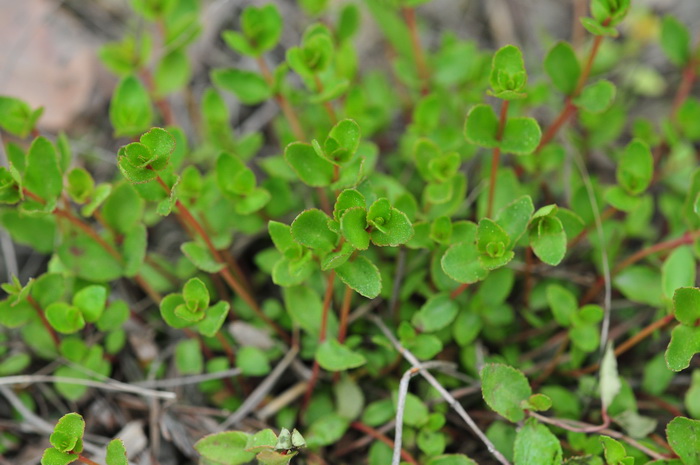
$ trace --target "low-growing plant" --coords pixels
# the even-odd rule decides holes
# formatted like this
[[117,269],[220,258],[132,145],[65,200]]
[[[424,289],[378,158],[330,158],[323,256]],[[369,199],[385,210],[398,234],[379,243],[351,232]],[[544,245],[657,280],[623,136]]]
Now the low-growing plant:
[[[588,39],[574,44],[543,34],[544,59],[513,44],[491,52],[446,30],[434,46],[424,47],[418,17],[424,0],[349,1],[333,9],[325,0],[298,1],[311,23],[293,48],[279,44],[286,24],[275,4],[245,6],[234,29],[220,35],[240,67],[210,69],[210,83],[203,91],[188,87],[195,74],[190,49],[201,31],[199,2],[191,0],[132,0],[133,9],[147,25],[100,49],[100,60],[119,77],[108,111],[116,144],[114,177],[93,176],[94,161],[74,154],[69,136],[42,134],[36,127],[42,112],[11,96],[0,97],[0,126],[6,134],[7,165],[0,167],[0,223],[13,240],[49,257],[43,271],[31,277],[10,276],[0,306],[0,393],[11,403],[13,416],[47,434],[47,424],[36,412],[58,418],[64,406],[85,413],[96,388],[148,397],[141,409],[151,409],[150,442],[161,444],[161,431],[184,456],[206,465],[237,465],[257,460],[264,465],[285,465],[298,454],[315,463],[466,465],[479,462],[524,465],[592,464],[700,465],[700,321],[700,288],[695,287],[700,241],[699,99],[690,95],[700,66],[700,47],[693,46],[689,29],[673,16],[661,16],[625,0],[590,0],[590,15],[579,19]],[[116,438],[102,448],[94,437],[86,437],[83,416],[69,412],[58,421],[40,463],[129,464],[124,444]],[[377,22],[393,60],[387,69],[364,69],[354,43],[367,14]],[[242,134],[232,126],[231,98],[245,111],[272,103],[280,113],[256,131]],[[173,429],[178,404],[205,403],[207,421]],[[642,51],[658,44],[665,54],[664,75],[642,61]],[[9,431],[0,442],[0,452],[12,456],[25,439]],[[174,94],[196,99],[192,113],[180,114],[171,108]],[[644,111],[647,100],[670,96],[664,115]],[[54,392],[51,412],[37,397]],[[32,384],[49,382],[54,391],[36,391]],[[155,408],[159,398],[179,399]]]

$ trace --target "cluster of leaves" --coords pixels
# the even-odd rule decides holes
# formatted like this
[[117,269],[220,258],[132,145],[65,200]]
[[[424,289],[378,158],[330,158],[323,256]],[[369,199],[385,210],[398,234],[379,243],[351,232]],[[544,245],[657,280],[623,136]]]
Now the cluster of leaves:
[[[120,145],[114,178],[95,181],[85,157],[74,157],[68,136],[44,137],[35,129],[42,112],[11,96],[0,96],[0,128],[11,136],[5,147],[9,164],[0,168],[0,223],[15,241],[50,256],[46,269],[23,284],[16,276],[1,287],[8,296],[0,302],[0,341],[14,343],[0,346],[0,376],[26,374],[48,361],[56,391],[79,407],[91,397],[85,382],[109,379],[128,345],[126,324],[145,325],[162,339],[177,340],[165,361],[181,376],[208,374],[197,386],[209,404],[228,410],[247,408],[244,395],[285,353],[313,366],[304,402],[279,408],[267,429],[258,432],[226,431],[206,436],[194,445],[206,465],[239,465],[256,459],[266,465],[286,465],[305,446],[319,455],[359,430],[381,438],[378,428],[402,416],[404,457],[430,465],[464,465],[496,459],[517,465],[620,464],[697,465],[700,433],[700,288],[695,287],[700,244],[700,178],[695,147],[700,139],[700,100],[688,95],[700,66],[700,48],[692,49],[690,31],[676,19],[634,9],[628,0],[593,0],[581,26],[592,35],[585,51],[547,37],[548,51],[540,67],[512,44],[491,53],[446,31],[431,54],[421,49],[415,15],[424,0],[349,2],[332,12],[326,0],[300,0],[300,6],[315,22],[305,29],[298,45],[281,50],[284,20],[274,4],[243,8],[238,29],[221,33],[231,55],[259,68],[214,68],[187,128],[197,128],[195,138],[176,124],[169,99],[188,90],[193,71],[189,50],[201,31],[199,3],[191,0],[131,0],[134,10],[148,26],[102,47],[99,57],[119,77],[108,115]],[[400,382],[404,350],[423,361],[454,359],[465,376],[436,375],[445,388],[459,388],[465,379],[479,383],[485,405],[483,445],[469,447],[448,423],[448,408],[430,385],[416,382],[407,393]],[[659,44],[683,79],[667,117],[628,119],[636,99],[656,93],[658,71],[645,67],[647,82],[613,71],[616,63],[639,58],[634,31],[648,23],[660,26]],[[395,55],[391,70],[361,72],[354,42],[366,13],[372,14]],[[42,464],[57,465],[83,461],[84,421],[70,413],[59,420]],[[246,107],[273,101],[281,111],[265,131],[243,134],[233,131],[228,97]],[[367,452],[369,465],[390,463],[393,450],[376,440]],[[362,317],[368,310],[392,321],[398,344]],[[123,445],[117,439],[108,445],[106,465],[126,464]],[[145,356],[140,366],[158,378],[168,375]],[[177,227],[189,239],[163,240],[163,231]],[[671,385],[676,373],[693,367],[689,381]],[[637,400],[642,396],[673,413],[672,418]],[[145,310],[135,311],[133,294],[151,300]],[[624,20],[634,22],[629,37],[616,38]],[[215,374],[236,368],[240,376],[221,380]],[[22,391],[27,408],[36,409],[36,400]],[[284,57],[273,70],[266,64],[275,57]],[[17,445],[0,441],[1,454]],[[616,366],[618,357],[640,362]],[[613,351],[609,338],[625,341]]]

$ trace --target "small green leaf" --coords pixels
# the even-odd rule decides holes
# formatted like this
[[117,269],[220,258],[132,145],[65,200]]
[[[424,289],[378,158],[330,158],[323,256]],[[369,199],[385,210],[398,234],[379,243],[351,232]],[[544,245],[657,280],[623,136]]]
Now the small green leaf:
[[364,209],[366,206],[366,202],[364,197],[360,192],[355,189],[346,189],[339,194],[335,202],[333,214],[335,220],[340,221],[346,210],[355,207],[361,207]]
[[363,392],[357,382],[350,376],[344,375],[338,383],[334,384],[333,391],[338,414],[343,417],[351,421],[356,419],[362,414],[365,400]]
[[617,395],[620,391],[622,385],[620,379],[617,368],[617,363],[613,349],[612,344],[608,344],[600,366],[600,392],[602,407],[604,411],[609,407]]
[[681,246],[672,251],[662,266],[662,287],[664,295],[668,298],[671,299],[676,289],[682,287],[690,287],[695,284],[696,276],[696,264],[692,250],[690,246]]
[[377,297],[381,291],[382,285],[381,276],[377,267],[369,260],[363,256],[358,256],[356,259],[347,261],[335,269],[338,276],[344,283],[361,295],[370,299]]
[[673,329],[670,342],[665,353],[666,362],[668,367],[673,371],[678,372],[689,367],[692,358],[695,354],[700,352],[700,327],[691,327],[683,325],[678,325]]
[[569,290],[558,284],[552,284],[546,287],[547,300],[554,316],[555,320],[562,326],[567,327],[572,324],[572,318],[578,309],[578,303],[576,298]]
[[49,441],[53,447],[62,452],[68,452],[73,451],[82,439],[85,428],[85,423],[82,416],[76,413],[69,413],[60,418],[55,427],[53,432],[50,436]]
[[683,417],[676,417],[666,426],[666,433],[669,445],[682,461],[684,465],[696,465],[700,464],[700,420],[693,420]]
[[348,163],[354,156],[359,146],[361,130],[358,124],[354,120],[346,119],[338,122],[330,131],[324,145],[324,155],[331,161],[337,163]]
[[654,163],[651,151],[646,143],[638,139],[635,139],[627,145],[620,159],[617,169],[617,179],[619,184],[627,190],[630,194],[637,195],[645,191],[651,182],[653,177]]
[[81,204],[86,202],[92,194],[94,189],[94,181],[89,172],[82,168],[74,168],[68,173],[67,178],[68,184],[67,191],[71,198],[77,203]]
[[323,211],[316,209],[310,209],[301,213],[296,217],[291,226],[291,233],[295,241],[307,247],[324,252],[331,251],[335,246],[339,236],[329,228],[328,223],[330,219]]
[[693,287],[682,287],[675,290],[673,297],[675,317],[682,324],[689,326],[695,326],[700,320],[700,289]]
[[660,44],[662,49],[671,62],[679,67],[685,66],[691,58],[691,38],[690,33],[685,25],[672,16],[666,15],[663,19],[661,25]]
[[105,286],[95,285],[91,285],[82,289],[73,296],[73,305],[81,311],[85,320],[90,323],[96,322],[100,317],[104,310],[107,296],[107,292]]
[[512,244],[516,244],[527,229],[528,224],[534,211],[534,206],[531,197],[526,195],[513,201],[501,209],[496,216],[496,221],[500,227],[504,229],[508,235]]
[[579,19],[581,23],[587,31],[594,35],[599,36],[618,37],[618,32],[614,27],[608,26],[604,26],[598,21],[592,18],[584,17]]
[[606,463],[610,465],[634,465],[634,458],[629,457],[624,446],[614,439],[606,436],[600,436],[600,440],[604,448],[604,452]]
[[193,322],[182,318],[176,314],[176,309],[182,306],[186,306],[181,294],[169,294],[162,299],[160,303],[160,313],[164,321],[170,326],[174,328],[179,329],[191,326]]
[[273,48],[279,41],[283,28],[283,20],[277,6],[273,4],[268,4],[258,8],[252,5],[245,8],[241,16],[241,28],[244,35],[248,38],[255,49],[258,55]]
[[467,242],[461,242],[453,245],[446,251],[441,260],[441,265],[444,272],[450,277],[456,281],[462,283],[473,283],[482,280],[488,275],[488,271],[482,265],[479,260],[479,252],[475,243]]
[[209,250],[205,247],[195,242],[188,242],[182,244],[180,248],[183,253],[197,268],[210,273],[216,273],[225,267],[225,264],[217,262],[212,256]]
[[520,404],[529,398],[532,393],[531,388],[526,377],[518,370],[509,366],[501,364],[487,364],[481,371],[480,375],[482,383],[482,392],[484,399],[491,409],[513,422],[517,422],[523,420],[526,414]]
[[627,267],[614,277],[613,282],[616,288],[628,299],[634,302],[642,303],[654,306],[658,306],[662,304],[662,299],[663,295],[661,281],[661,274],[655,269],[641,265]]
[[318,348],[316,352],[316,359],[321,367],[328,371],[344,371],[364,365],[366,361],[362,355],[353,351],[346,346],[334,339],[330,339],[323,342]]
[[125,276],[132,277],[138,274],[145,259],[147,246],[147,230],[145,225],[140,224],[133,228],[126,234],[122,243],[122,256],[124,260],[124,272]]
[[256,347],[250,346],[244,346],[238,350],[236,358],[236,365],[244,376],[263,376],[269,373],[271,368],[269,363],[268,358],[262,350]]
[[200,348],[199,343],[196,339],[186,339],[178,342],[175,348],[175,364],[179,373],[184,375],[191,374],[197,374],[202,373],[204,366],[203,356]]
[[216,69],[211,74],[212,81],[218,86],[235,94],[241,102],[247,105],[252,105],[260,103],[270,98],[272,94],[272,89],[264,78],[260,75],[253,72],[231,68],[229,69]]
[[689,388],[686,392],[684,400],[685,406],[688,412],[693,418],[700,419],[700,369],[696,369],[692,371],[691,384]]
[[230,309],[230,304],[225,301],[220,301],[206,310],[205,317],[197,323],[197,329],[201,335],[209,337],[215,337],[217,332],[220,330],[225,321]]
[[504,153],[512,153],[518,155],[527,155],[532,153],[538,146],[540,142],[542,133],[538,123],[535,119],[527,117],[509,118],[506,123],[500,144],[501,148]]
[[552,406],[552,400],[547,396],[543,394],[535,394],[530,396],[527,400],[523,401],[521,405],[524,409],[538,411],[545,411],[549,410]]
[[514,447],[514,465],[560,465],[562,462],[562,453],[561,444],[558,438],[544,425],[539,423],[533,417],[525,421],[525,425],[517,431]]
[[114,439],[108,443],[106,452],[106,456],[105,460],[107,465],[128,465],[128,460],[126,450],[124,444],[121,439]]
[[184,88],[188,83],[192,74],[192,68],[185,50],[181,49],[176,49],[171,51],[161,58],[153,75],[156,95],[163,96],[175,92]]
[[30,355],[26,353],[14,353],[0,362],[0,376],[8,376],[16,374],[19,374],[29,366],[32,360]]
[[412,322],[417,329],[424,332],[432,332],[437,331],[450,325],[456,318],[459,308],[456,302],[446,293],[442,293],[431,296],[413,317]]
[[462,454],[444,454],[430,457],[426,463],[426,465],[478,465],[476,462],[467,456]]
[[188,308],[194,311],[204,311],[209,305],[209,300],[210,298],[208,290],[204,282],[197,278],[192,278],[187,281],[183,287],[183,298]]
[[114,128],[116,136],[134,136],[147,130],[151,125],[153,118],[153,112],[150,98],[146,89],[140,81],[135,76],[127,76],[121,80],[114,92],[110,105],[110,119]]
[[566,42],[559,42],[548,52],[544,62],[544,67],[554,86],[566,95],[571,95],[574,91],[578,82],[581,72],[581,68],[577,57],[571,45]]
[[598,82],[589,85],[584,88],[579,96],[574,99],[575,104],[589,112],[596,114],[601,113],[609,109],[613,102],[616,94],[616,87],[612,82],[605,80],[599,80]]
[[44,452],[41,459],[41,465],[67,465],[78,460],[79,455],[70,453],[62,452],[57,449],[53,448],[47,448]]
[[497,138],[499,123],[498,117],[490,105],[480,104],[475,106],[469,111],[465,125],[464,133],[467,141],[473,144],[488,148],[493,148],[499,145]]
[[76,307],[63,302],[56,302],[46,307],[46,318],[54,329],[60,333],[65,334],[71,334],[77,332],[85,326],[85,320],[80,310]]
[[63,189],[63,181],[58,162],[58,156],[53,144],[49,140],[44,137],[38,137],[32,143],[27,154],[27,163],[24,175],[24,187],[32,193],[37,195],[47,202],[52,202],[60,195]]
[[209,435],[204,437],[195,443],[194,448],[201,454],[203,458],[219,465],[240,465],[252,461],[255,456],[255,452],[250,452],[246,451],[250,435],[246,433],[238,431],[228,431]]
[[492,88],[496,96],[503,98],[500,94],[505,94],[510,99],[514,97],[522,90],[527,82],[527,75],[521,51],[516,46],[510,45],[506,45],[500,49],[494,54],[489,81]]
[[310,144],[299,142],[295,142],[286,146],[284,157],[287,162],[297,174],[302,181],[306,184],[313,187],[324,187],[330,185],[334,179],[334,165],[327,160],[319,156]]
[[23,138],[27,137],[35,126],[36,122],[43,112],[43,108],[32,111],[31,107],[25,102],[19,99],[7,96],[0,96],[0,127],[10,133],[18,137]]
[[364,207],[353,207],[345,210],[340,221],[341,231],[344,238],[356,249],[365,250],[369,247],[370,237],[370,233],[366,231],[368,225],[366,219],[367,213]]
[[390,246],[394,247],[408,242],[413,236],[414,232],[412,224],[406,215],[401,211],[391,206],[388,215],[372,217],[372,208],[368,212],[367,219],[375,228],[370,234],[370,238],[373,243],[378,246]]
[[555,266],[559,264],[566,254],[567,237],[560,220],[554,216],[547,215],[535,218],[531,221],[529,228],[529,236],[530,244],[536,256],[544,262],[550,265]]

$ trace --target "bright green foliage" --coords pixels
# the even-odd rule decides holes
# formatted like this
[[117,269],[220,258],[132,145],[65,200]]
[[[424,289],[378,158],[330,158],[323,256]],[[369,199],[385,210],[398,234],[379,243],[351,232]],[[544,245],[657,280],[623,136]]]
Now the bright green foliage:
[[682,246],[675,249],[667,258],[662,267],[662,289],[666,297],[670,299],[673,297],[675,290],[681,287],[689,287],[694,285],[696,276],[696,264],[690,246]]
[[413,325],[418,329],[425,332],[433,332],[441,329],[451,324],[457,316],[458,310],[457,304],[446,294],[436,294],[429,299],[413,317]]
[[45,202],[50,204],[57,199],[61,192],[63,187],[62,176],[58,162],[58,155],[52,143],[43,137],[38,137],[32,144],[27,155],[26,167],[23,182],[23,187],[39,197]]
[[567,236],[561,220],[556,215],[558,207],[550,205],[550,206],[540,208],[533,216],[528,227],[530,246],[537,257],[547,264],[555,266],[559,264],[566,254]]
[[92,285],[84,288],[78,292],[73,297],[73,305],[79,309],[83,316],[86,322],[93,323],[97,321],[101,316],[105,308],[107,293],[105,287],[97,285]]
[[194,446],[195,448],[205,459],[221,465],[238,465],[249,462],[255,457],[255,453],[246,451],[251,435],[237,431],[226,431],[228,432],[217,433],[206,436],[198,441]]
[[638,195],[645,191],[649,185],[653,177],[654,164],[652,154],[647,144],[640,140],[636,139],[627,145],[619,161],[616,173],[618,182],[629,194]]
[[300,46],[288,49],[287,54],[287,61],[290,67],[296,72],[303,77],[311,77],[316,74],[325,70],[330,64],[334,54],[334,48],[332,39],[328,30],[321,26],[312,26],[305,32]]
[[581,73],[581,67],[572,46],[566,42],[559,42],[548,52],[544,62],[544,67],[550,79],[557,89],[567,95],[571,95],[575,89]]
[[493,58],[489,81],[493,91],[491,95],[506,100],[512,100],[522,98],[526,95],[522,92],[527,82],[527,75],[524,64],[522,54],[518,48],[512,45],[506,45],[497,51]]
[[222,35],[225,42],[232,49],[242,54],[253,56],[259,56],[268,50],[272,49],[278,42],[282,32],[283,27],[282,18],[276,6],[272,4],[268,4],[258,8],[254,6],[247,6],[243,11],[240,17],[241,28],[241,32],[225,31]]
[[562,449],[559,441],[544,424],[540,424],[534,419],[530,418],[526,421],[524,426],[518,430],[515,441],[514,450],[514,465],[556,465],[562,463]]
[[113,439],[107,446],[107,451],[105,460],[107,465],[127,465],[128,463],[127,455],[125,447],[123,442],[119,439]]
[[242,348],[237,352],[236,366],[241,369],[241,373],[246,376],[263,376],[270,372],[270,366],[267,358],[263,351],[253,346],[247,346]]
[[614,439],[606,436],[601,436],[600,439],[605,451],[604,454],[606,463],[610,465],[634,465],[634,457],[628,456],[624,446]]
[[322,187],[330,185],[334,178],[333,164],[317,154],[313,147],[309,144],[299,142],[295,142],[287,146],[285,150],[285,159],[303,182],[310,186],[317,187]]
[[115,90],[110,105],[110,118],[116,136],[133,136],[145,131],[151,126],[153,118],[153,110],[151,104],[150,98],[143,84],[135,76],[127,76],[120,81]]
[[316,209],[311,209],[300,213],[295,219],[291,226],[291,233],[294,240],[303,245],[312,249],[316,249],[322,252],[328,252],[334,248],[338,239],[338,235],[328,227],[330,219],[323,211]]
[[357,258],[346,261],[335,269],[338,277],[348,286],[362,296],[372,299],[378,296],[382,287],[382,282],[379,270],[372,262],[363,256],[358,256]]
[[262,76],[253,72],[235,69],[223,69],[212,72],[212,79],[216,85],[235,94],[239,98],[242,103],[250,105],[259,103],[269,98],[272,94],[272,90],[268,84]]
[[122,147],[119,151],[119,167],[122,173],[130,182],[138,184],[150,181],[154,179],[158,176],[157,172],[165,169],[168,165],[170,155],[175,148],[175,139],[167,130],[159,128],[154,128],[141,136],[139,143],[135,142]]
[[81,441],[85,428],[85,423],[82,417],[75,413],[70,413],[63,416],[57,423],[49,439],[52,446],[62,452],[69,452],[74,451],[79,453],[82,449],[82,445]]
[[513,422],[521,421],[525,416],[525,412],[521,404],[529,398],[532,393],[532,391],[526,377],[518,370],[509,366],[501,364],[487,364],[481,371],[482,392],[485,402],[496,412]]
[[32,110],[30,106],[25,102],[16,98],[5,96],[0,96],[0,128],[18,137],[23,138],[27,136],[34,128],[38,119],[40,118],[43,112],[43,108]]
[[321,367],[329,371],[344,371],[364,365],[366,361],[362,355],[353,351],[346,346],[334,339],[329,339],[321,344],[318,348],[316,354],[316,359]]
[[676,417],[666,426],[666,434],[668,439],[668,443],[679,457],[684,465],[694,465],[700,463],[700,421],[696,420],[692,420],[684,417]]
[[689,326],[696,326],[700,317],[700,289],[693,287],[683,287],[675,290],[673,297],[674,309],[676,319],[682,324]]
[[681,67],[687,64],[691,57],[691,37],[689,32],[685,25],[672,16],[665,16],[662,21],[661,26],[661,30],[660,43],[663,50],[671,62],[677,66]]
[[499,128],[499,121],[493,109],[487,105],[476,105],[469,112],[465,126],[465,136],[469,142],[488,148],[500,147],[503,152],[524,155],[532,153],[538,147],[541,137],[541,130],[537,122],[532,118],[511,118],[506,121],[501,140],[498,136]]
[[600,80],[595,83],[584,87],[580,95],[574,99],[574,103],[581,108],[591,113],[597,114],[605,111],[610,108],[614,100],[616,93],[616,88],[614,84],[606,80]]

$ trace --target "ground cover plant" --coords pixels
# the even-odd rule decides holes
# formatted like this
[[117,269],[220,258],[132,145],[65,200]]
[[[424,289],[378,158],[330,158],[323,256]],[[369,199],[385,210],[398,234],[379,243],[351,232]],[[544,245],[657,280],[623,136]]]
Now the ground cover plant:
[[[0,451],[9,464],[32,442],[43,441],[42,465],[156,463],[244,464],[340,463],[456,465],[483,464],[700,464],[700,289],[695,286],[700,244],[700,100],[692,94],[700,57],[691,32],[679,19],[632,5],[630,0],[592,0],[581,20],[582,41],[542,39],[543,55],[525,55],[518,43],[487,50],[446,30],[428,47],[419,27],[424,0],[346,2],[300,0],[307,22],[297,45],[285,48],[279,43],[286,25],[277,5],[256,3],[243,8],[237,21],[220,38],[244,66],[209,69],[210,84],[196,93],[189,87],[193,73],[188,52],[200,32],[200,5],[195,0],[132,0],[139,26],[99,50],[102,63],[119,78],[109,108],[117,168],[104,179],[94,177],[88,161],[74,153],[69,136],[42,134],[36,128],[42,112],[11,96],[0,97],[5,163],[0,169],[0,223],[7,235],[49,257],[40,275],[8,279],[0,306],[0,390],[3,400]],[[391,66],[377,70],[363,67],[354,45],[366,18],[374,18],[384,35]],[[233,98],[251,111],[269,105],[279,111],[258,130],[242,134],[233,127],[227,103]],[[195,94],[193,125],[178,125],[171,98]],[[662,49],[664,75],[640,61],[647,47]],[[646,116],[637,105],[656,97],[665,111]]]

